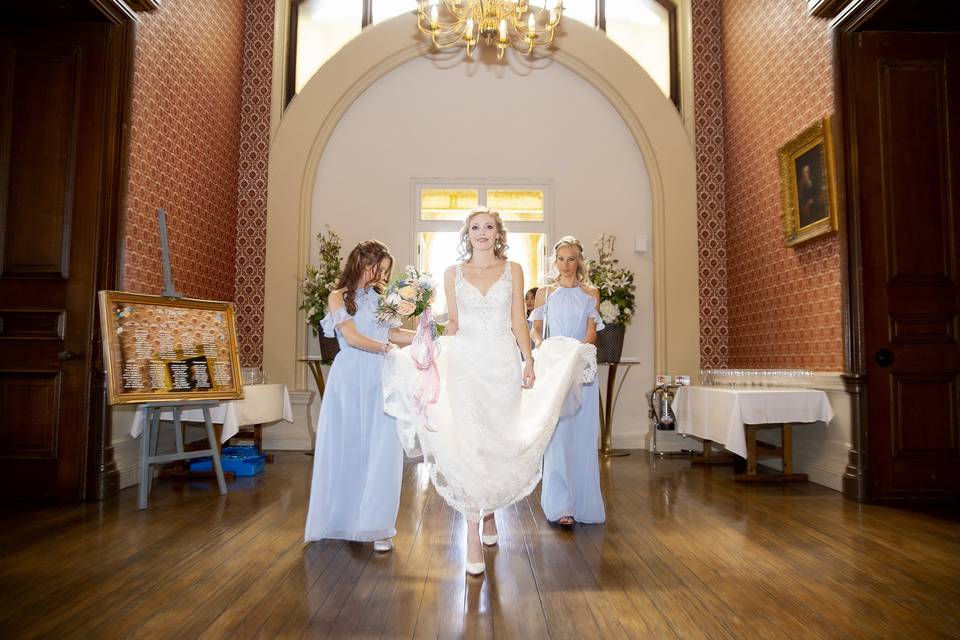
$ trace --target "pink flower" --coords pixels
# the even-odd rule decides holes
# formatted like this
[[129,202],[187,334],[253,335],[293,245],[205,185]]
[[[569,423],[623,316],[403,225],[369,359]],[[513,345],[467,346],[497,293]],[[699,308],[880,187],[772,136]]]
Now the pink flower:
[[397,306],[398,313],[403,316],[409,316],[412,314],[416,307],[414,304],[406,300],[402,300]]

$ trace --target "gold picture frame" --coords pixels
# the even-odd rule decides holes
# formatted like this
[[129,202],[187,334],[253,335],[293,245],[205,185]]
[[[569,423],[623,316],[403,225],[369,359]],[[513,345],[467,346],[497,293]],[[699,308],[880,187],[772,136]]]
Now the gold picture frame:
[[99,291],[99,307],[107,378],[108,400],[111,405],[150,402],[180,402],[192,400],[232,400],[243,398],[234,308],[232,303],[226,302],[162,297],[117,291]]
[[778,149],[781,189],[781,200],[786,246],[792,247],[817,237],[837,231],[837,194],[835,162],[831,118],[827,117],[810,126]]

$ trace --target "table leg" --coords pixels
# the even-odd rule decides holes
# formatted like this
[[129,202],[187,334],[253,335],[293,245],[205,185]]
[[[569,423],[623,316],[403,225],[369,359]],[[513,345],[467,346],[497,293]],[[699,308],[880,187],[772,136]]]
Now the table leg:
[[307,364],[314,378],[320,398],[322,399],[325,389],[325,385],[320,361],[308,361]]
[[615,390],[617,367],[616,363],[609,364],[608,377],[606,386],[605,401],[603,404],[604,416],[601,423],[602,429],[602,455],[605,457],[618,457],[630,455],[628,451],[618,450],[612,448],[612,417],[614,405]]
[[756,429],[751,425],[745,425],[746,432],[747,464],[747,475],[757,475],[757,446],[756,448],[757,434]]

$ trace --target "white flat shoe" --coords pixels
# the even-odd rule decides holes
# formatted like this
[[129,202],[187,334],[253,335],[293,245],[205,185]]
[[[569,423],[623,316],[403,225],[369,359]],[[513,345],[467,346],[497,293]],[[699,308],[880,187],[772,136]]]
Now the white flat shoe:
[[387,552],[391,551],[393,546],[391,537],[386,539],[376,540],[374,543],[374,550],[377,552]]
[[488,546],[496,546],[498,543],[499,537],[498,533],[490,535],[482,534],[480,535],[483,545]]
[[474,576],[483,574],[485,571],[485,562],[473,563],[468,562],[465,564],[466,572],[469,574]]

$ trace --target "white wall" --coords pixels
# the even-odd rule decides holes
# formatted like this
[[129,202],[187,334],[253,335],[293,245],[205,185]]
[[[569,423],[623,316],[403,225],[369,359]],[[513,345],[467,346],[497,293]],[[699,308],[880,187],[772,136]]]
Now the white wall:
[[[617,235],[616,257],[637,275],[637,314],[627,333],[624,356],[641,358],[642,364],[633,368],[621,394],[614,421],[614,444],[623,447],[642,447],[647,424],[643,393],[653,385],[653,250],[642,255],[633,252],[633,238],[640,233],[652,237],[650,184],[641,153],[619,115],[599,92],[565,67],[555,64],[532,70],[455,61],[437,62],[418,57],[384,76],[354,102],[338,124],[321,158],[314,189],[312,235],[329,225],[344,238],[344,255],[360,240],[376,237],[389,245],[400,266],[413,262],[414,237],[411,192],[413,179],[474,178],[548,180],[551,184],[555,234],[578,236],[587,247],[603,232]],[[311,339],[311,352],[317,352],[316,341]]]

